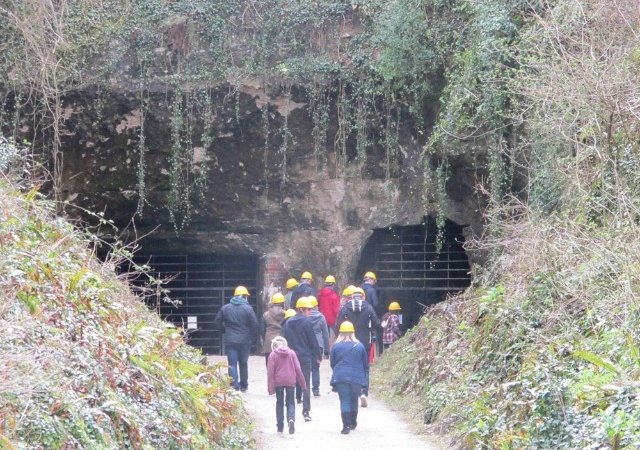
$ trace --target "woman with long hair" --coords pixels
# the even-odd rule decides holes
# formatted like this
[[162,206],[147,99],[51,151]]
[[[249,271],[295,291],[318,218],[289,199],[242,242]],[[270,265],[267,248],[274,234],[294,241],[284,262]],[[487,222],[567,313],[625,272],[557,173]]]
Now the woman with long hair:
[[330,364],[333,372],[330,384],[339,395],[341,416],[343,425],[342,434],[347,434],[357,427],[358,401],[362,388],[368,385],[369,371],[369,364],[368,355],[363,345],[355,336],[355,330],[353,324],[348,321],[343,321],[340,326],[338,336],[330,354]]

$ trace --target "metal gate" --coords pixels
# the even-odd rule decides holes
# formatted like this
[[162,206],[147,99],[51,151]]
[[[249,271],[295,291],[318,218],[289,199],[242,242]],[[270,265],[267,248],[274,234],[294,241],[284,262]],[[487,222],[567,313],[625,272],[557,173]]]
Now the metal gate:
[[221,331],[214,324],[215,316],[224,303],[230,299],[236,286],[243,285],[247,287],[251,294],[249,301],[257,315],[256,304],[256,284],[258,257],[250,256],[199,255],[192,254],[184,255],[155,255],[137,255],[133,260],[138,264],[146,264],[151,268],[150,273],[156,278],[165,280],[162,287],[168,290],[168,296],[172,302],[164,301],[161,293],[148,292],[145,296],[147,303],[158,311],[163,318],[183,328],[189,344],[201,349],[206,354],[223,354]]
[[438,245],[438,231],[433,220],[418,226],[386,228],[375,232],[374,267],[380,286],[395,290],[457,291],[465,289],[470,283],[468,258],[463,247],[463,240],[460,228],[451,223],[442,230],[441,237],[442,242]]
[[364,248],[355,280],[359,280],[364,272],[371,270],[375,272],[378,280],[376,287],[379,298],[377,312],[380,316],[386,312],[388,304],[392,301],[399,301],[402,307],[403,321],[403,328],[407,329],[415,325],[421,316],[425,307],[441,301],[450,293],[463,290],[470,285],[470,268],[467,255],[463,247],[462,227],[448,220],[438,239],[438,229],[433,219],[425,218],[424,224],[412,226],[398,226],[375,230]]

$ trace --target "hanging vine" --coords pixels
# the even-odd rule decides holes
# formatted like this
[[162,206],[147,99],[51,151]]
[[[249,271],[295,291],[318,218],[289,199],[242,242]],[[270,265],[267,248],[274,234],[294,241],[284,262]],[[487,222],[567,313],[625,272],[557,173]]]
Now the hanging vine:
[[[287,112],[284,116],[281,132],[282,136],[282,142],[279,151],[281,158],[281,167],[280,190],[281,194],[283,193],[287,182],[287,176],[288,152],[289,146],[293,144],[293,137],[289,128],[288,123],[289,114]],[[291,93],[291,86],[289,83],[285,83],[284,87],[286,102],[286,110],[290,111]]]
[[263,172],[264,180],[264,192],[265,198],[268,198],[269,190],[269,154],[270,136],[269,113],[269,104],[267,101],[262,107],[261,116],[263,127],[264,146],[263,147],[263,160],[264,174]]
[[326,154],[328,138],[328,130],[330,118],[330,112],[331,90],[329,86],[323,85],[315,82],[309,91],[309,110],[313,125],[312,133],[313,141],[313,151],[316,170],[319,174],[325,167],[327,160]]
[[140,127],[138,133],[138,147],[139,157],[137,169],[137,182],[138,202],[136,212],[138,216],[142,217],[144,208],[146,201],[146,159],[145,161],[147,150],[146,146],[145,125],[145,117],[147,105],[147,101],[145,98],[145,90],[143,81],[141,80],[138,95],[139,95],[140,109]]

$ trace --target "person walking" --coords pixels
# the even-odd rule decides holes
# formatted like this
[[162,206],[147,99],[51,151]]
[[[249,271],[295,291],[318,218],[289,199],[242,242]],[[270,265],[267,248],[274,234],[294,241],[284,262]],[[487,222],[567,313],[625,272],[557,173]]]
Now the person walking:
[[285,311],[284,315],[284,319],[281,325],[281,335],[283,335],[284,329],[284,327],[286,323],[290,318],[295,316],[297,313],[295,309],[290,308]]
[[258,322],[253,309],[248,302],[249,293],[245,286],[237,286],[229,303],[223,306],[218,312],[214,320],[215,325],[223,331],[223,343],[228,363],[228,372],[232,380],[232,388],[245,392],[248,388],[248,360],[252,343],[257,341],[258,335]]
[[[365,300],[365,295],[363,289],[355,287],[350,301],[342,307],[337,320],[337,324],[338,328],[345,320],[351,322],[355,328],[356,337],[362,344],[369,355],[373,339],[373,333],[380,325],[380,321],[372,306]],[[369,390],[368,379],[367,384],[363,388],[360,397],[361,407],[367,407],[368,403],[367,399]]]
[[[330,349],[328,328],[326,320],[323,314],[317,309],[318,305],[318,300],[313,296],[307,297],[311,307],[312,307],[311,314],[309,317],[313,325],[313,328],[316,339],[320,348],[320,353],[327,357],[329,356],[329,349]],[[312,369],[311,373],[312,387],[312,392],[314,397],[320,397],[320,361],[312,360]]]
[[[347,302],[351,301],[351,297],[356,287],[353,285],[349,285],[343,289],[340,300],[340,308],[342,308]],[[337,316],[336,319],[337,321]]]
[[[377,278],[374,272],[369,271],[364,274],[361,287],[365,293],[365,298],[373,308],[379,318],[384,312],[384,306],[380,304],[378,294],[375,286],[377,283]],[[379,337],[379,330],[375,329],[373,333],[374,350],[370,352],[370,361],[372,361],[376,350],[380,353],[383,352],[381,339]]]
[[324,281],[324,285],[318,292],[317,300],[318,302],[318,310],[322,313],[325,318],[331,334],[330,339],[330,345],[335,341],[336,334],[334,329],[337,316],[340,310],[340,297],[335,289],[335,285],[336,281],[334,276],[328,275]]
[[311,408],[310,401],[310,375],[313,360],[319,361],[323,357],[315,337],[312,323],[309,318],[312,309],[307,299],[303,297],[296,302],[297,314],[286,321],[283,331],[283,336],[287,341],[290,347],[297,355],[305,381],[305,387],[299,384],[296,390],[296,396],[298,403],[302,402],[302,414],[306,422],[311,420],[310,412]]
[[294,288],[298,286],[298,282],[295,278],[291,278],[287,280],[285,285],[287,292],[285,295],[285,303],[284,307],[285,309],[289,309],[293,308],[292,301],[292,296]]
[[362,389],[368,385],[369,373],[369,367],[368,354],[363,345],[357,339],[354,333],[354,324],[348,321],[340,323],[339,334],[330,354],[330,365],[333,371],[330,383],[339,396],[340,402],[340,408],[343,427],[341,433],[346,435],[357,427],[358,405],[358,397]]
[[366,299],[376,312],[378,314],[378,298],[377,291],[375,287],[377,280],[376,274],[370,271],[364,274],[363,278],[363,282],[361,288],[364,290]]
[[296,384],[306,388],[305,380],[297,357],[294,351],[289,348],[286,339],[281,336],[275,336],[270,343],[271,349],[267,363],[267,375],[268,391],[269,395],[276,394],[276,410],[277,432],[282,434],[284,427],[284,406],[286,403],[286,411],[289,434],[295,434],[295,388]]
[[285,310],[283,308],[285,301],[284,295],[280,293],[276,293],[272,297],[269,308],[263,315],[261,319],[260,326],[261,335],[263,340],[263,346],[262,350],[265,357],[265,365],[268,361],[269,355],[271,352],[271,343],[274,337],[281,335],[282,322],[284,321]]
[[384,348],[385,350],[392,344],[399,339],[402,334],[400,326],[400,318],[398,314],[401,310],[401,305],[396,301],[394,301],[389,304],[388,311],[381,319],[381,326],[383,330],[383,334],[382,336]]
[[312,273],[306,271],[301,274],[299,283],[294,289],[292,294],[291,301],[292,305],[297,304],[297,300],[302,297],[312,296],[316,296],[316,289],[312,286],[313,278]]

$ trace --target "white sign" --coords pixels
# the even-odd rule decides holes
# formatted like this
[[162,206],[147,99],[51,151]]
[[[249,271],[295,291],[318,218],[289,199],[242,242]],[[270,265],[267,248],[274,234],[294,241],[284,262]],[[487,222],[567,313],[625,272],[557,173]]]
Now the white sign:
[[187,329],[192,329],[197,330],[197,316],[188,316],[187,319]]

